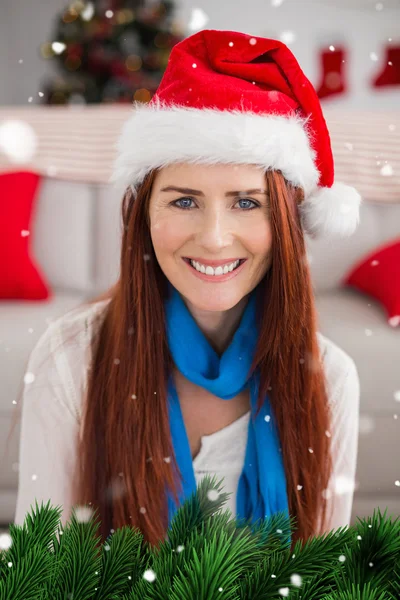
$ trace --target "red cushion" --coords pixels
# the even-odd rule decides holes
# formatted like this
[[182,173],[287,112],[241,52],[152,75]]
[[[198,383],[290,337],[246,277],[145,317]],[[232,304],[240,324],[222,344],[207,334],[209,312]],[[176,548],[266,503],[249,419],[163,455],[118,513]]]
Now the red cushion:
[[49,298],[52,294],[48,284],[45,278],[36,264],[32,254],[33,235],[32,226],[34,222],[35,210],[35,202],[40,181],[40,175],[34,172],[20,171],[0,173],[0,300],[41,300]]
[[383,305],[389,320],[389,324],[394,327],[400,325],[400,237],[376,249],[361,260],[344,279],[343,284],[353,287],[375,299]]

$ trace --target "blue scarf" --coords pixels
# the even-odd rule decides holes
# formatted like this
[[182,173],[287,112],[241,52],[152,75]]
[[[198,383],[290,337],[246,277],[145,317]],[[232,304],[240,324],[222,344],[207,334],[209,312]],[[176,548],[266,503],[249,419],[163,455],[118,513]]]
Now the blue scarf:
[[[256,410],[259,377],[255,375],[249,379],[248,375],[254,354],[258,335],[258,328],[256,322],[256,289],[251,293],[239,325],[234,334],[232,341],[220,357],[212,347],[195,321],[176,288],[169,284],[169,298],[165,301],[167,336],[170,350],[176,367],[187,379],[222,399],[230,400],[250,385],[251,412],[244,466],[239,480],[236,502],[237,517],[254,523],[281,510],[289,514],[284,467],[279,440],[268,396],[255,420],[253,416]],[[169,416],[173,446],[182,477],[183,494],[179,497],[181,504],[197,490],[190,447],[176,389],[171,375],[168,386]],[[169,525],[177,509],[173,497],[169,496],[168,500],[169,514]]]

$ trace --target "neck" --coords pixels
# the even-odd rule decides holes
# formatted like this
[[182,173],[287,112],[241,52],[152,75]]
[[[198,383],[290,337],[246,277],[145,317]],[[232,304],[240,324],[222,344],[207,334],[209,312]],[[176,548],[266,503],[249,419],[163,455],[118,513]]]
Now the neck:
[[248,301],[249,296],[244,296],[240,302],[232,308],[225,311],[213,311],[199,310],[185,298],[183,299],[187,307],[201,330],[215,351],[221,356],[228,347],[239,324]]

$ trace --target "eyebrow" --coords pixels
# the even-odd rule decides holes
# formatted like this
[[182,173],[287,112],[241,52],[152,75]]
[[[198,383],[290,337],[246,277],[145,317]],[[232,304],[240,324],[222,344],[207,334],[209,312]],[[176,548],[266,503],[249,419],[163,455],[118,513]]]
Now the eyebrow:
[[[174,191],[186,194],[190,194],[204,197],[204,193],[202,191],[189,188],[184,188],[173,186],[169,186],[161,189],[160,191],[165,192]],[[262,189],[256,188],[257,189],[252,189],[244,191],[230,191],[225,194],[226,197],[235,196],[246,194],[262,194],[267,195],[267,191]]]

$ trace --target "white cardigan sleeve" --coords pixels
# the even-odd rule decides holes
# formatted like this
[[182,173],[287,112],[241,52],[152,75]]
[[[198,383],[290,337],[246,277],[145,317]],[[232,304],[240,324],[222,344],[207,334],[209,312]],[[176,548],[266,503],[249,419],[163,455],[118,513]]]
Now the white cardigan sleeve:
[[329,433],[331,438],[331,451],[333,459],[333,470],[327,492],[327,508],[328,524],[324,529],[324,533],[341,527],[350,526],[354,493],[356,486],[356,473],[358,450],[360,395],[360,382],[356,366],[352,358],[340,348],[325,338],[326,346],[326,372],[327,376],[330,402],[332,410],[332,421]]
[[61,521],[63,525],[70,517],[72,502],[72,484],[76,462],[76,449],[79,432],[79,418],[76,401],[73,397],[80,384],[84,357],[81,339],[78,334],[78,343],[70,344],[67,351],[63,342],[57,349],[58,344],[65,341],[61,333],[61,325],[64,321],[57,320],[50,324],[37,343],[30,355],[26,373],[34,380],[30,383],[25,379],[22,400],[22,409],[19,451],[19,480],[15,520],[15,524],[22,525],[27,512],[31,513],[35,506],[35,499],[40,504],[50,502],[53,507],[60,506],[63,510]]

